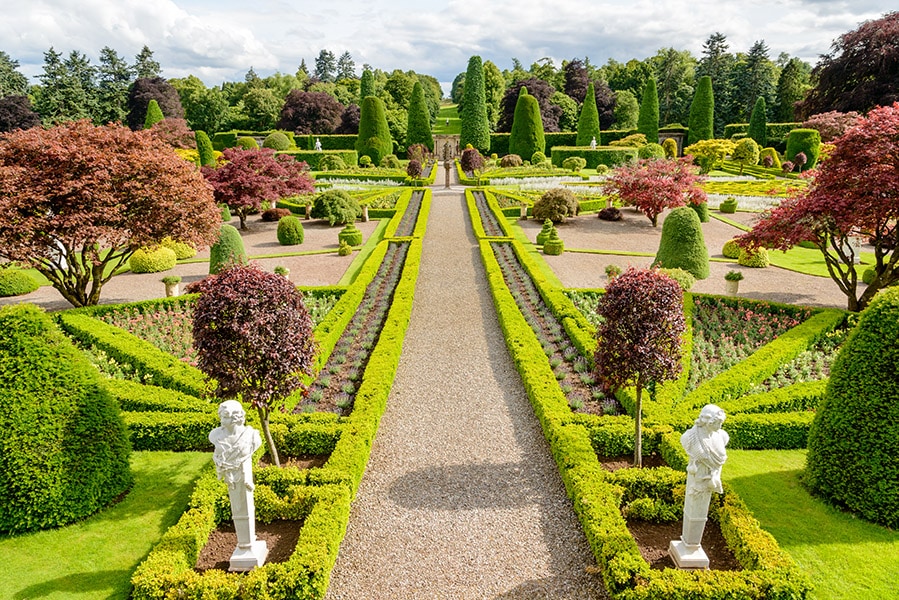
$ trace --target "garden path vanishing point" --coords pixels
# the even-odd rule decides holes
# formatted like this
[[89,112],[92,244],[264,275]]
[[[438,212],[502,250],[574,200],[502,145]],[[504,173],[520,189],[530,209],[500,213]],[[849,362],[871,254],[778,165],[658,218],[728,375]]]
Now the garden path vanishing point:
[[600,576],[587,568],[596,563],[575,515],[521,381],[505,346],[461,189],[444,190],[435,186],[411,315],[398,370],[359,490],[326,596],[328,600],[372,598],[483,599],[580,599],[607,598]]

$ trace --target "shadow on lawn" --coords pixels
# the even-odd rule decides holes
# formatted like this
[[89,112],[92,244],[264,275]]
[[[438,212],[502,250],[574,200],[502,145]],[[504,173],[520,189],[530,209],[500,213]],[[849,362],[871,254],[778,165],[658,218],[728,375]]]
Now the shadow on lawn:
[[127,589],[115,591],[123,581],[128,582],[131,574],[130,570],[110,570],[108,571],[93,571],[82,573],[71,574],[47,581],[35,584],[19,591],[11,597],[15,600],[29,600],[35,598],[45,597],[55,593],[72,593],[75,589],[79,593],[108,590],[111,592],[109,598],[125,598],[127,594]]

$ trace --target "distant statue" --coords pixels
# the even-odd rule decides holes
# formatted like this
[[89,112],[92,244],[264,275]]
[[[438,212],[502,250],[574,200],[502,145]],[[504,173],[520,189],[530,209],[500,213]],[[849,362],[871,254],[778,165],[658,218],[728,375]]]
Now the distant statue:
[[241,404],[233,399],[220,403],[218,410],[220,425],[209,433],[209,440],[214,446],[213,459],[218,477],[227,484],[233,519],[238,542],[230,561],[230,571],[246,571],[263,564],[268,553],[265,541],[256,539],[255,530],[255,508],[253,494],[254,487],[252,473],[252,455],[261,445],[261,438],[258,430],[245,425],[246,414]]
[[315,151],[322,151],[322,146],[319,138],[316,138],[314,148]]
[[594,136],[593,136],[590,143],[590,148],[592,149],[596,149],[597,143],[596,137]]
[[727,458],[726,447],[729,441],[729,435],[721,428],[726,416],[724,411],[716,405],[710,404],[703,407],[694,425],[681,436],[681,443],[689,458],[688,462],[683,526],[681,539],[670,543],[669,551],[677,566],[681,568],[708,568],[708,559],[701,547],[701,540],[708,514],[708,509],[712,492],[723,493],[721,478],[721,470]]
[[446,126],[448,126],[450,122],[449,118],[446,118],[445,123]]

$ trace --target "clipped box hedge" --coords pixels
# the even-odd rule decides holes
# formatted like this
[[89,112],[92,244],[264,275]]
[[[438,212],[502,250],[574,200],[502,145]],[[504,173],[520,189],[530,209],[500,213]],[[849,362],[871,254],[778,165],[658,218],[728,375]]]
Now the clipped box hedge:
[[599,165],[614,167],[634,161],[638,158],[637,148],[625,147],[599,146],[594,149],[587,147],[559,146],[552,149],[551,159],[553,166],[560,167],[565,159],[573,156],[583,158],[586,162],[586,169],[594,169]]
[[298,150],[288,150],[276,152],[277,155],[287,155],[292,157],[299,162],[306,162],[311,170],[316,171],[318,168],[320,160],[325,156],[337,156],[348,165],[356,165],[358,160],[358,153],[354,150],[324,150],[320,151],[310,150]]

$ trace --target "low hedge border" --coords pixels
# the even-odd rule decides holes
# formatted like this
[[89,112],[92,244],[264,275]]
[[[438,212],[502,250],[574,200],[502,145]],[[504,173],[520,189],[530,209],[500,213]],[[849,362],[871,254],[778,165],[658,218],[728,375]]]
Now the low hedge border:
[[582,158],[587,161],[586,169],[594,169],[601,164],[612,168],[635,161],[638,157],[638,150],[632,147],[600,146],[594,149],[587,147],[565,146],[557,146],[552,148],[551,159],[553,166],[560,167],[565,159],[573,156]]
[[324,150],[320,151],[296,149],[298,150],[286,150],[276,152],[276,155],[285,155],[290,156],[298,161],[306,162],[312,171],[317,171],[322,158],[326,156],[338,156],[346,165],[355,165],[358,161],[358,155],[356,151],[348,149],[334,150]]
[[826,390],[827,380],[814,381],[798,383],[766,392],[743,396],[734,400],[723,402],[719,405],[727,414],[746,413],[770,413],[811,410],[817,407]]

